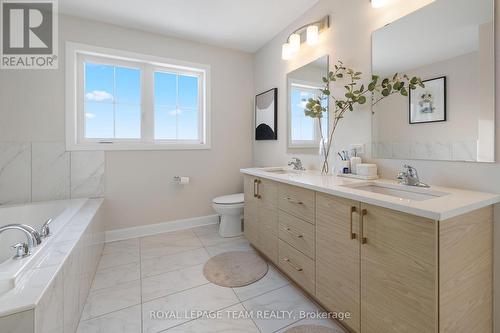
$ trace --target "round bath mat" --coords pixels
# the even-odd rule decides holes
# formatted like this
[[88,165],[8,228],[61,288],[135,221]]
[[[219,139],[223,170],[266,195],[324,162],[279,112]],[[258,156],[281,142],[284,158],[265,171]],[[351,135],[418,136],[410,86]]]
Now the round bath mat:
[[209,259],[206,263],[203,270],[204,276],[211,282],[220,286],[227,287],[243,287],[259,280],[266,275],[268,269],[268,265],[261,257],[254,253],[241,251],[233,251],[220,254]]
[[339,331],[333,329],[328,327],[316,325],[299,325],[301,326],[296,326],[289,329],[284,332],[285,333],[338,333]]

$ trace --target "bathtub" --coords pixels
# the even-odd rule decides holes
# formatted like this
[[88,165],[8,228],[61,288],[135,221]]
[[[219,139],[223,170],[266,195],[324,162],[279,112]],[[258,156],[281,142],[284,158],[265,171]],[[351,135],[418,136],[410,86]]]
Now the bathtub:
[[30,267],[39,260],[40,256],[49,246],[52,241],[59,238],[59,233],[62,229],[81,207],[85,203],[86,199],[79,199],[77,200],[64,200],[48,202],[35,203],[26,205],[10,206],[0,206],[0,226],[13,223],[27,224],[39,231],[44,223],[50,218],[53,219],[50,225],[52,235],[42,240],[41,244],[33,248],[30,256],[22,259],[11,259],[14,253],[10,246],[20,242],[26,242],[26,237],[22,232],[15,230],[10,230],[0,234],[0,295],[15,287],[16,278],[18,278],[22,272]]
[[[21,231],[9,230],[0,235],[0,327],[9,327],[9,321],[27,320],[28,327],[33,327],[36,332],[75,331],[83,306],[101,255],[104,242],[104,226],[102,208],[103,199],[72,199],[19,205],[0,206],[0,225],[15,223],[26,224],[38,230],[49,218],[53,219],[50,225],[51,236],[43,239],[41,244],[33,248],[30,256],[20,259],[13,259],[13,252],[9,247],[19,242],[26,242],[26,236]],[[64,313],[66,318],[59,317]]]

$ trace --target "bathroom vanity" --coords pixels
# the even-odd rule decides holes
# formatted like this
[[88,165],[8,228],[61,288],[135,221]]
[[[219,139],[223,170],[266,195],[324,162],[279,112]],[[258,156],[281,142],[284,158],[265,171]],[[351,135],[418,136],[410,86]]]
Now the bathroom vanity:
[[492,238],[493,204],[500,201],[499,195],[432,186],[428,189],[404,186],[388,180],[372,181],[360,181],[320,175],[314,172],[297,172],[283,168],[264,168],[260,169],[243,169],[245,194],[245,235],[252,245],[325,309],[332,312],[350,312],[350,318],[340,322],[349,330],[362,333],[395,332],[492,332]]

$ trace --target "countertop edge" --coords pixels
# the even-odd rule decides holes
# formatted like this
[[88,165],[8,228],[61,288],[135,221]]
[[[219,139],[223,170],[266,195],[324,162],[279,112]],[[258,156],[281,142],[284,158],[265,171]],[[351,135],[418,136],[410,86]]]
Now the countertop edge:
[[[493,196],[490,198],[464,205],[460,207],[440,212],[432,211],[386,201],[359,194],[348,193],[334,188],[324,187],[321,186],[274,176],[270,173],[269,175],[263,171],[259,170],[245,169],[240,169],[240,172],[244,174],[267,179],[278,182],[300,187],[318,192],[324,193],[362,202],[412,215],[418,216],[436,221],[446,220],[463,214],[495,204],[500,202],[500,195],[496,195],[492,193],[483,193],[486,194],[490,194]],[[367,181],[359,181],[363,182]]]

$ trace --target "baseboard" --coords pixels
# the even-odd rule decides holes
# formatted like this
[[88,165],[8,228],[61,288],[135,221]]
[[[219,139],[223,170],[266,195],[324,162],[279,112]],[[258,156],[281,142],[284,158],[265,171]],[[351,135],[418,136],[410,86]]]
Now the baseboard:
[[175,231],[201,226],[209,225],[219,223],[218,215],[209,215],[205,216],[185,219],[146,225],[128,228],[118,229],[107,231],[105,233],[105,241],[108,242],[140,237],[152,235],[160,233]]

